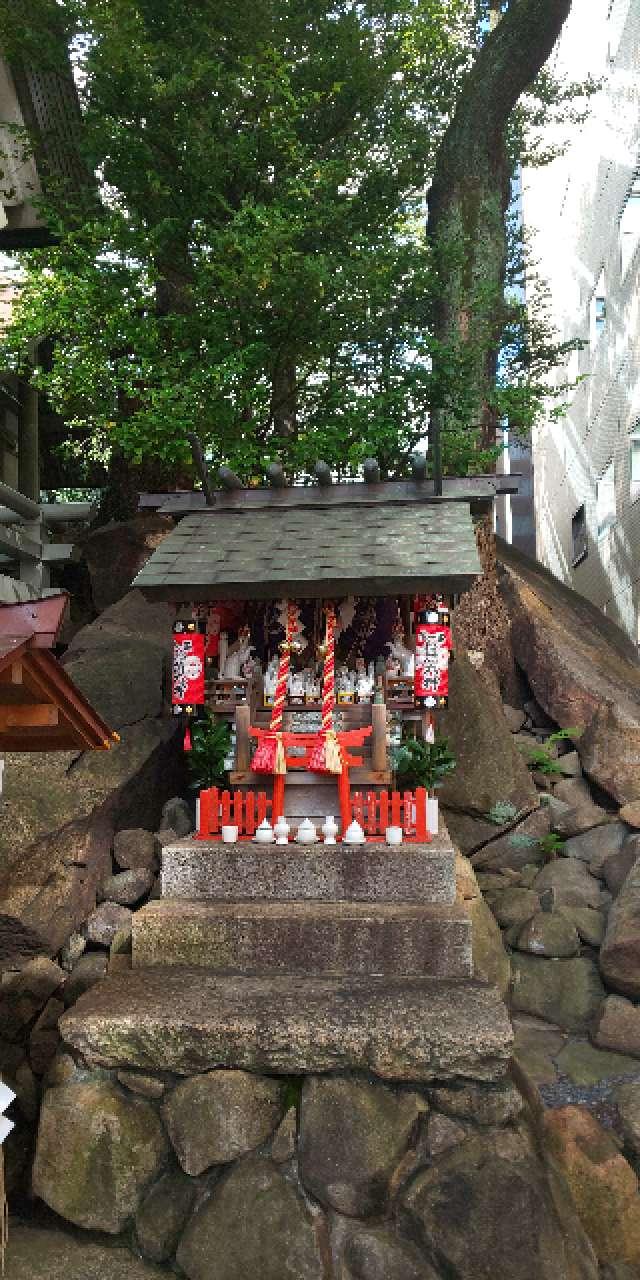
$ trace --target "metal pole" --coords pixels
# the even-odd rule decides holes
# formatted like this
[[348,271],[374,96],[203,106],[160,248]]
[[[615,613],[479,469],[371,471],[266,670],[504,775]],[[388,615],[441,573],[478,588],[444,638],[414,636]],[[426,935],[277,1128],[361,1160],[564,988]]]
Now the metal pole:
[[27,497],[37,502],[40,495],[39,438],[38,405],[38,392],[29,382],[22,380],[20,384],[19,399],[20,403],[18,447],[18,485],[21,492]]

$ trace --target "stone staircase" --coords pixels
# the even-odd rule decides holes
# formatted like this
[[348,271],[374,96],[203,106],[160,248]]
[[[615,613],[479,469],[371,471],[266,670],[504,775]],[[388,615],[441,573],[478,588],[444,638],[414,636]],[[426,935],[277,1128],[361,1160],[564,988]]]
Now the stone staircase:
[[455,853],[445,828],[430,844],[390,847],[380,844],[357,846],[266,846],[183,840],[163,849],[162,896],[133,915],[133,968],[161,966],[202,967],[219,974],[268,976],[281,975],[336,977],[364,976],[463,979],[472,977],[471,922],[463,906],[456,901]]

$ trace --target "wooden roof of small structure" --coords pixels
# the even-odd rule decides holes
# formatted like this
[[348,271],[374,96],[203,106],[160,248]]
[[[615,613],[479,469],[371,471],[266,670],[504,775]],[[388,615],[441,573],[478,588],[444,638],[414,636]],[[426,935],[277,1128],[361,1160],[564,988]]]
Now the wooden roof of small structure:
[[206,506],[201,495],[182,495],[159,508],[163,513],[182,514],[179,524],[160,544],[132,584],[150,598],[176,602],[233,599],[317,598],[362,594],[382,596],[439,591],[461,593],[481,574],[471,510],[474,501],[489,510],[497,489],[484,479],[479,487],[465,480],[451,492],[435,497],[429,483],[415,480],[215,491],[213,505]]
[[0,606],[0,752],[107,749],[118,737],[94,710],[48,648],[57,639],[68,602],[67,593],[23,604]]

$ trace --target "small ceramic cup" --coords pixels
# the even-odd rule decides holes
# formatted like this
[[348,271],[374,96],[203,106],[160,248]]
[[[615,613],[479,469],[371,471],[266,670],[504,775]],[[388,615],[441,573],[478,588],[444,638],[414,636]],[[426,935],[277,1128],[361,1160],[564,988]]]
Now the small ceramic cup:
[[402,843],[403,831],[400,826],[391,826],[385,829],[385,840],[388,845],[399,845]]
[[223,825],[221,831],[223,843],[235,843],[238,838],[238,834],[239,830],[237,825]]

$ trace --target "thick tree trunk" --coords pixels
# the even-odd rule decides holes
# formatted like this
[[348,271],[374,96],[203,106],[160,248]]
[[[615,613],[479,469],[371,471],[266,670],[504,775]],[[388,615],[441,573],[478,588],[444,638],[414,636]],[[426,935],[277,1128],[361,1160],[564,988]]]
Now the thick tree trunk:
[[469,428],[480,428],[483,445],[495,442],[496,423],[491,403],[500,337],[504,322],[504,287],[507,249],[505,218],[510,196],[511,167],[506,145],[506,129],[511,112],[548,58],[571,7],[571,0],[513,0],[486,40],[462,89],[457,108],[439,149],[429,200],[428,234],[433,247],[438,286],[432,316],[434,336],[442,346],[442,356],[433,360],[438,385],[432,411],[433,433],[445,430],[453,412],[452,395],[461,395],[456,407],[459,416],[461,404]]
[[271,418],[275,434],[285,443],[295,437],[297,430],[297,372],[294,359],[285,354],[280,354],[272,375],[271,410]]

